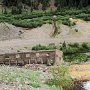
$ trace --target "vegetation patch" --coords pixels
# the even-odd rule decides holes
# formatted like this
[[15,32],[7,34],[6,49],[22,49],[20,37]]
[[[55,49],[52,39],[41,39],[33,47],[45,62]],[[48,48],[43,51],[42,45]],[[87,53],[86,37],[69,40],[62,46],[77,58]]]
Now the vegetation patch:
[[0,81],[2,81],[6,83],[8,83],[12,84],[10,83],[14,84],[15,83],[20,84],[24,85],[22,84],[31,85],[33,87],[38,88],[36,87],[40,87],[40,82],[38,78],[39,76],[39,72],[35,72],[28,69],[14,67],[4,66],[0,66]]
[[34,46],[33,45],[32,50],[50,50],[58,48],[54,45],[46,45],[48,46],[40,45],[41,44]]
[[71,54],[67,55],[64,56],[64,60],[68,62],[77,63],[86,62],[88,59],[88,55],[79,53],[75,54]]
[[48,81],[47,82],[48,85],[53,86],[55,85],[56,86],[60,88],[60,90],[70,90],[73,85],[73,81],[69,74],[69,71],[67,70],[69,70],[67,66],[61,65],[63,66],[56,66],[51,69],[51,72],[53,76],[53,79],[52,79]]
[[53,12],[53,13],[49,11],[47,12],[42,12],[44,11],[40,12],[39,9],[36,13],[35,11],[31,12],[26,12],[28,13],[23,12],[22,14],[16,14],[14,15],[10,13],[4,14],[0,14],[0,22],[7,22],[12,24],[16,26],[27,28],[35,28],[42,25],[47,23],[52,24],[53,20],[53,16],[55,15],[57,16],[56,19],[57,22],[61,21],[62,23],[62,24],[70,26],[73,26],[77,23],[70,21],[70,18],[78,18],[88,21],[90,20],[89,16],[90,18],[90,9],[86,8],[88,9],[74,9],[76,8],[72,9],[64,9],[66,8],[63,9],[59,11],[60,10]]
[[90,55],[87,55],[86,52],[89,52],[90,48],[89,44],[85,43],[80,43],[82,44],[76,43],[71,43],[67,44],[64,42],[63,44],[59,46],[53,45],[46,45],[48,46],[40,45],[41,44],[32,47],[32,50],[47,50],[58,49],[62,51],[63,51],[64,57],[64,61],[68,62],[77,63],[85,62],[89,60],[90,56]]

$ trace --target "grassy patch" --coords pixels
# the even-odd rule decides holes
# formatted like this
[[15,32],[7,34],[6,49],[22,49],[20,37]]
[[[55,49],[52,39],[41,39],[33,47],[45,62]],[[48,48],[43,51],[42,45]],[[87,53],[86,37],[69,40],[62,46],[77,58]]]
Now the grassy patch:
[[8,83],[16,83],[20,84],[24,85],[22,84],[31,85],[32,87],[36,87],[34,88],[40,87],[40,82],[38,78],[39,76],[39,72],[35,72],[28,69],[14,67],[4,66],[0,66],[0,81],[2,81]]
[[77,63],[86,62],[88,59],[88,55],[79,53],[75,54],[69,54],[64,56],[64,60],[68,62]]

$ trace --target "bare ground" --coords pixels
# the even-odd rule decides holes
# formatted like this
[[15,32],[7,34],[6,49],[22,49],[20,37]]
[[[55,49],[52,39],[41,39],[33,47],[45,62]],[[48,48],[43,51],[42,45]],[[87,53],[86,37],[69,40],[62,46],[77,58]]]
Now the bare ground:
[[[6,27],[5,24],[3,27],[1,23],[0,28],[0,41],[1,39],[0,44],[0,49],[1,53],[10,52],[16,52],[18,50],[24,50],[24,51],[28,49],[29,50],[33,45],[40,44],[46,44],[44,45],[51,43],[59,44],[65,41],[68,42],[90,42],[90,22],[83,21],[81,20],[77,20],[77,21],[76,25],[72,27],[67,27],[69,26],[63,25],[61,23],[60,28],[61,26],[60,31],[62,32],[55,37],[56,38],[52,37],[51,36],[53,30],[53,26],[50,24],[46,24],[40,27],[39,27],[32,29],[26,29],[18,27],[16,27],[12,25],[10,25],[6,23]],[[75,29],[79,31],[77,33],[75,30]],[[7,37],[5,38],[7,39],[3,40],[4,38],[2,37]],[[1,33],[5,33],[5,35],[4,35]]]

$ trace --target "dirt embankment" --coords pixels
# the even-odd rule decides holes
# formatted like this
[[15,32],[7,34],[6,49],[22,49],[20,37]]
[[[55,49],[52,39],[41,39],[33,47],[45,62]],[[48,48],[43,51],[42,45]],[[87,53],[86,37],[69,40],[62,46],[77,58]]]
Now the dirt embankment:
[[21,35],[20,35],[22,31],[21,29],[10,24],[6,23],[0,23],[0,41],[6,40],[19,39]]
[[[0,51],[3,52],[7,52],[16,51],[21,49],[23,50],[27,50],[28,48],[27,49],[23,47],[30,47],[30,48],[35,45],[39,44],[43,44],[46,45],[50,43],[60,44],[61,43],[65,41],[68,42],[90,42],[90,22],[83,21],[81,20],[77,20],[77,21],[76,25],[71,28],[71,27],[64,25],[61,24],[60,27],[60,32],[62,32],[55,37],[56,38],[51,37],[52,32],[53,30],[53,26],[51,24],[47,24],[43,25],[40,27],[35,28],[31,29],[28,29],[17,27],[14,26],[6,23],[1,23],[0,26]],[[74,31],[77,30],[78,30],[78,32]]]

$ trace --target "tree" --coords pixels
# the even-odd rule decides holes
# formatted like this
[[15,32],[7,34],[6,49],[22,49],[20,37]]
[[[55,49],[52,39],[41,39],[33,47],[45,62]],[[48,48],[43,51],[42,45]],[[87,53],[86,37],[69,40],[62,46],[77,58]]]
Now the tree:
[[67,6],[72,7],[77,7],[75,8],[79,7],[80,8],[85,7],[89,5],[90,5],[90,0],[54,0],[56,1],[56,5],[58,9],[60,9]]
[[[3,1],[3,5],[10,7],[11,6],[18,6],[19,3],[17,2],[23,3],[21,4],[25,4],[31,7],[31,11],[33,11],[33,9],[39,9],[37,8],[40,3],[41,3],[43,8],[41,9],[46,10],[48,7],[50,2],[54,1],[52,0],[3,0],[2,3]],[[58,10],[59,10],[65,7],[74,7],[79,8],[77,7],[81,8],[86,7],[90,5],[90,0],[54,0],[56,1],[52,3],[55,3],[56,7],[57,5]]]
[[2,3],[2,8],[3,6],[2,13],[7,14],[7,10],[6,7],[8,4],[8,0],[3,0]]

